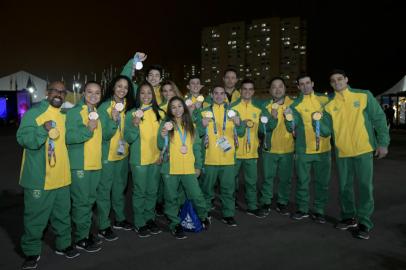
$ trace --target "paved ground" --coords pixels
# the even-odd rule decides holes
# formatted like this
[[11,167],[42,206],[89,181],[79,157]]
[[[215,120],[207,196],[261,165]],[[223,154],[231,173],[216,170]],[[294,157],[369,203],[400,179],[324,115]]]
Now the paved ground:
[[[99,269],[235,269],[406,269],[406,178],[405,174],[406,160],[406,131],[397,131],[392,134],[392,141],[389,157],[375,162],[375,204],[376,210],[373,217],[375,227],[368,241],[359,240],[352,237],[351,232],[344,232],[334,229],[333,225],[338,215],[337,190],[337,181],[334,168],[330,192],[330,202],[327,209],[328,223],[323,225],[315,224],[309,219],[298,222],[279,215],[274,211],[266,219],[258,219],[239,211],[236,216],[239,226],[235,228],[228,228],[219,221],[215,219],[209,231],[197,234],[190,234],[187,240],[175,240],[167,231],[157,236],[141,239],[133,232],[118,232],[120,239],[110,243],[103,243],[103,249],[95,254],[84,254],[72,260],[68,260],[53,253],[53,236],[50,230],[45,235],[42,258],[39,263],[39,269]],[[22,230],[23,197],[17,182],[20,164],[21,152],[15,141],[15,130],[0,128],[0,168],[1,172],[0,189],[0,234],[1,252],[0,269],[18,269],[23,261],[18,243]],[[214,216],[219,218],[219,212],[215,211]]]

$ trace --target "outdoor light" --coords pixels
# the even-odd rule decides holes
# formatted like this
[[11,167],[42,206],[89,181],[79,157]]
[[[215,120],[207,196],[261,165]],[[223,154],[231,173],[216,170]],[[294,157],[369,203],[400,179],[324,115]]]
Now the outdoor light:
[[33,87],[29,87],[28,89],[29,93],[33,94],[31,93],[33,93],[35,89]]

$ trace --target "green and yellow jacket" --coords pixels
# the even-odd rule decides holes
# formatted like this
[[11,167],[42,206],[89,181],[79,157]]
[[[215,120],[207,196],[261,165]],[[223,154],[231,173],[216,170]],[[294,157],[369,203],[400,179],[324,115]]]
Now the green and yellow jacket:
[[[278,106],[278,119],[274,119],[271,115],[273,101],[269,100],[264,103],[264,115],[268,117],[268,122],[265,126],[267,132],[264,140],[267,142],[263,144],[267,146],[266,152],[276,154],[286,154],[294,152],[294,139],[292,133],[288,131],[285,125],[284,120],[284,110],[291,105],[293,101],[290,97],[286,96],[283,104]],[[262,124],[260,127],[260,132],[264,134],[264,128]]]
[[[178,175],[195,174],[195,169],[202,169],[202,157],[201,150],[202,144],[196,128],[195,133],[193,139],[190,133],[186,135],[186,142],[185,144],[188,150],[186,154],[183,154],[179,151],[182,145],[181,136],[175,124],[172,135],[168,135],[168,146],[166,146],[168,151],[164,153],[162,166],[161,169],[161,173],[165,174]],[[165,146],[165,139],[161,135],[161,131],[164,125],[164,122],[162,122],[159,128],[158,135],[158,148],[162,151]],[[179,127],[183,135],[184,131],[183,127]]]
[[347,157],[352,157],[373,151],[377,146],[388,147],[390,140],[385,114],[379,104],[371,93],[371,91],[348,88],[340,92],[336,92],[329,103],[325,106],[325,110],[322,118],[320,131],[322,136],[328,136],[333,135],[335,145],[338,151],[338,157],[342,158]]
[[[237,126],[234,125],[234,122],[227,117],[227,111],[229,110],[229,106],[226,102],[220,105],[214,104],[203,109],[200,114],[197,114],[197,125],[200,136],[205,136],[207,133],[208,139],[208,145],[206,150],[205,148],[205,152],[204,165],[234,165],[236,156],[236,146],[234,140],[235,131],[238,137],[244,136],[245,132],[245,126],[241,121],[241,125]],[[206,111],[212,111],[214,115],[216,123],[217,130],[217,134],[215,134],[214,123],[213,118],[209,123],[208,127],[204,128],[202,124],[202,119]],[[221,137],[225,137],[231,146],[231,150],[225,152],[218,146],[217,141]],[[226,121],[225,130],[223,130],[224,117],[224,113],[226,113]]]
[[72,108],[68,111],[66,121],[66,141],[68,148],[71,169],[76,170],[100,170],[102,167],[102,125],[99,116],[97,128],[92,132],[87,127],[89,120],[88,116],[89,114],[89,110],[83,99]]
[[[120,112],[120,120],[116,122],[112,119],[111,113],[116,103],[113,99],[104,101],[99,107],[98,110],[100,116],[100,120],[102,124],[103,132],[103,147],[102,145],[103,153],[103,160],[114,161],[121,160],[128,156],[129,151],[129,147],[128,143],[124,141],[125,112],[125,109]],[[119,146],[119,141],[122,140],[125,142],[124,153],[123,155],[118,154],[117,150]],[[127,104],[124,100],[124,106]]]
[[[260,118],[262,115],[262,110],[261,105],[254,100],[246,102],[241,99],[239,99],[230,105],[232,110],[234,110],[237,112],[244,124],[245,129],[245,133],[243,137],[238,137],[239,146],[236,155],[237,159],[247,159],[258,158],[258,154],[259,140],[258,134],[260,123]],[[245,124],[247,120],[252,121],[254,127],[250,128]],[[248,140],[249,137],[250,143]]]
[[[160,123],[157,119],[156,115],[152,109],[148,109],[144,111],[144,115],[138,127],[133,125],[132,121],[134,117],[133,113],[138,109],[134,108],[127,112],[125,117],[124,138],[130,146],[130,159],[129,163],[134,166],[154,164],[159,160],[159,156],[160,152],[158,148],[157,141],[157,136]],[[145,109],[150,107],[146,105],[142,105],[141,109]],[[164,118],[164,113],[160,112],[161,117]]]
[[[306,95],[300,94],[290,107],[291,107],[294,121],[296,138],[295,143],[295,150],[297,154],[315,154],[327,152],[331,150],[330,137],[320,137],[319,148],[320,149],[316,150],[316,134],[313,127],[314,123],[312,116],[314,112],[322,112],[329,99],[326,95],[313,92],[313,93]],[[284,121],[289,131],[292,131],[292,121]]]
[[[18,143],[24,148],[20,177],[20,185],[25,188],[32,189],[38,189],[51,190],[66,186],[71,184],[71,178],[68,154],[65,142],[65,124],[66,116],[60,112],[60,108],[55,108],[49,105],[48,101],[44,100],[37,105],[25,113],[16,135]],[[48,133],[43,126],[44,123],[51,120],[55,121],[55,127],[59,132],[59,136],[54,140],[55,158],[54,160],[48,156],[50,140]]]

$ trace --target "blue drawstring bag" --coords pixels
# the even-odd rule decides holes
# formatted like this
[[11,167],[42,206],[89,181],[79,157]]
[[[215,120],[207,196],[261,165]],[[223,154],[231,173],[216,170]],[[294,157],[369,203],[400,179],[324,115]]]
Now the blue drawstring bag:
[[182,207],[182,208],[179,215],[181,221],[180,222],[181,225],[184,230],[190,232],[199,232],[203,230],[203,227],[199,218],[194,209],[191,201],[187,199]]

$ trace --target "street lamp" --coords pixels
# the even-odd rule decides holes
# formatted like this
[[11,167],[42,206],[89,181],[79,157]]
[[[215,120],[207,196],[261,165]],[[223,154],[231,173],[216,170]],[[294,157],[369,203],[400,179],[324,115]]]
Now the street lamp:
[[75,81],[73,84],[74,99],[75,105],[77,101],[76,98],[76,94],[80,91],[81,85],[79,82]]

